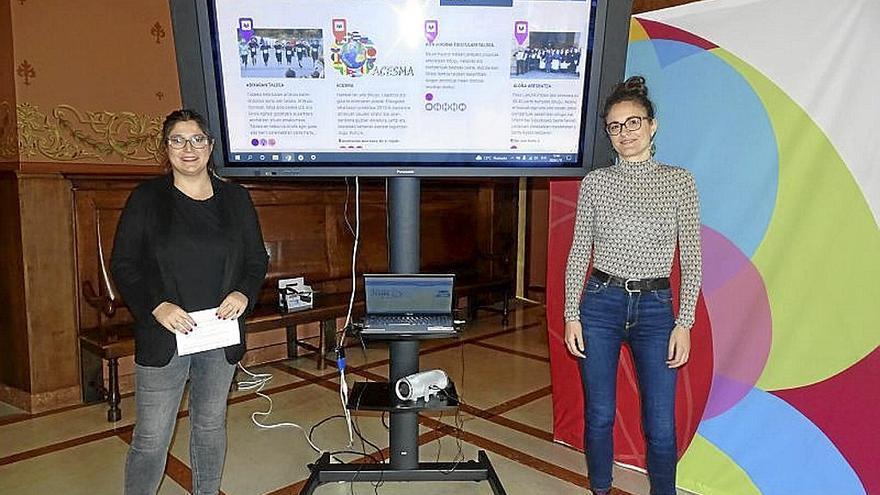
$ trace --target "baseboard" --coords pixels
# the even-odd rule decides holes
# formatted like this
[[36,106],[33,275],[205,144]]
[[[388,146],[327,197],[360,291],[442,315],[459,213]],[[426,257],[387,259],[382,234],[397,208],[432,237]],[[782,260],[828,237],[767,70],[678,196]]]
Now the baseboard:
[[26,391],[4,384],[0,384],[0,401],[7,403],[19,409],[21,409],[31,414],[35,414],[74,405],[81,403],[81,394],[79,385],[36,394],[32,394]]

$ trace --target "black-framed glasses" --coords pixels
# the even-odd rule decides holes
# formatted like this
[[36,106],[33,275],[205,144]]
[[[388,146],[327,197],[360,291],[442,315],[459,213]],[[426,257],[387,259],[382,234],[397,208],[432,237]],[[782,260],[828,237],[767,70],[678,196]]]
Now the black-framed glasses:
[[187,142],[189,142],[193,149],[205,149],[212,141],[210,137],[202,134],[198,134],[187,138],[177,135],[169,137],[167,141],[168,146],[173,149],[181,149],[185,148]]
[[610,136],[615,136],[620,134],[625,129],[628,131],[635,131],[641,128],[643,120],[650,120],[650,117],[630,116],[623,122],[610,122],[606,124],[605,129]]

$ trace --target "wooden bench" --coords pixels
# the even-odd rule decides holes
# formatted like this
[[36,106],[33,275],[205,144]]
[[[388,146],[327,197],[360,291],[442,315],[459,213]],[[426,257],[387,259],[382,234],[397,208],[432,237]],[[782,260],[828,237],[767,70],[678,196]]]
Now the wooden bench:
[[[345,224],[345,185],[340,183],[246,183],[257,209],[270,259],[269,272],[256,309],[246,320],[247,335],[285,328],[288,357],[294,357],[302,350],[314,352],[317,368],[322,369],[335,341],[336,319],[346,316],[350,291],[351,238]],[[507,324],[508,303],[513,287],[513,261],[515,249],[515,182],[455,181],[422,188],[422,273],[457,273],[456,298],[466,298],[470,319],[478,309],[496,310],[489,305],[501,299],[503,324]],[[134,355],[131,317],[114,288],[108,272],[109,253],[121,209],[138,178],[73,178],[79,307],[80,347],[83,398],[85,402],[109,401],[108,421],[118,420],[120,391],[119,358]],[[361,249],[358,256],[358,273],[387,271],[384,189],[381,182],[365,183],[361,195]],[[314,308],[290,313],[281,313],[276,306],[275,282],[282,277],[303,275],[317,290]],[[321,328],[313,338],[297,335],[297,325],[318,322]],[[356,318],[363,313],[362,297],[357,298],[353,313]],[[107,361],[107,385],[103,378],[102,361]]]
[[[249,334],[286,327],[287,333],[288,357],[296,357],[301,347],[315,354],[317,368],[322,370],[326,368],[327,353],[333,349],[337,330],[336,319],[347,315],[350,293],[318,294],[314,296],[314,307],[290,312],[280,311],[276,305],[263,303],[256,306],[254,311],[246,318],[245,333]],[[85,403],[105,400],[108,404],[107,421],[114,422],[121,419],[118,361],[121,357],[133,356],[135,349],[132,323],[101,325],[96,328],[84,329],[80,334],[81,369]],[[490,307],[480,305],[479,300],[488,293],[502,292],[502,325],[508,325],[509,300],[512,281],[499,279],[466,283],[456,287],[456,301],[459,297],[468,298],[467,308],[470,318],[474,318],[479,309],[494,310]],[[111,319],[119,303],[106,296],[98,296],[88,283],[84,288],[88,300]],[[321,322],[316,345],[298,336],[297,325],[315,322]],[[362,297],[357,297],[352,308],[352,318],[357,319],[363,315],[364,306]],[[108,385],[104,388],[103,371],[103,360],[108,362]],[[108,287],[113,283],[108,280]]]
[[[300,347],[315,353],[318,368],[324,370],[327,352],[332,349],[336,333],[336,318],[347,315],[349,294],[315,295],[315,307],[291,312],[281,312],[276,306],[268,304],[258,304],[253,313],[247,317],[245,328],[247,334],[256,333],[281,328],[287,328],[289,356],[295,357]],[[82,330],[79,338],[80,342],[82,381],[84,389],[84,401],[88,403],[104,400],[108,403],[108,422],[121,420],[118,362],[120,358],[134,355],[135,348],[133,330],[133,324],[129,323],[111,324]],[[321,321],[321,329],[317,337],[318,343],[313,344],[297,336],[297,325]],[[98,302],[100,311],[110,311],[104,315],[112,319],[115,304],[95,295],[89,286],[85,286],[84,290],[91,293],[89,299]],[[357,300],[353,309],[354,318],[363,314],[363,303]],[[108,362],[108,382],[105,389],[103,377],[103,360]]]

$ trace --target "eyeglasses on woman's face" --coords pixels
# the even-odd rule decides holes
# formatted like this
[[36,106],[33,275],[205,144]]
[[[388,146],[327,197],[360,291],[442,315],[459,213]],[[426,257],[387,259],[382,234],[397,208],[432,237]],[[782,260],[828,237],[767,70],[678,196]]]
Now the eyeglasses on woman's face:
[[623,122],[608,122],[605,127],[606,132],[611,136],[617,136],[625,129],[628,131],[636,131],[641,128],[643,120],[650,120],[650,117],[630,116]]
[[211,138],[202,134],[197,134],[187,138],[180,135],[172,135],[167,139],[167,143],[170,148],[179,150],[185,148],[187,143],[189,142],[193,149],[204,149],[212,142]]

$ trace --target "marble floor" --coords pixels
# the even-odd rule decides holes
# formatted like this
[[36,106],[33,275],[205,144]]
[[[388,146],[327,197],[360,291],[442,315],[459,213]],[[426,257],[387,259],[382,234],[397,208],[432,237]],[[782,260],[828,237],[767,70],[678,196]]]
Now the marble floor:
[[[427,461],[475,460],[479,450],[486,451],[508,494],[588,494],[584,458],[580,452],[552,441],[552,411],[547,338],[544,307],[536,305],[515,305],[508,327],[502,326],[499,315],[481,312],[459,339],[422,343],[420,369],[443,368],[452,378],[463,402],[458,412],[432,413],[420,416],[420,460]],[[121,492],[124,461],[135,419],[132,395],[122,400],[123,420],[115,424],[106,422],[106,405],[79,406],[32,417],[0,403],[0,493],[6,495],[61,494],[112,494]],[[252,413],[266,410],[268,402],[249,391],[235,391],[231,394],[228,417],[229,444],[221,492],[228,495],[298,494],[309,473],[307,465],[317,459],[317,453],[310,448],[302,431],[292,427],[261,430],[251,422]],[[317,370],[313,359],[305,357],[258,367],[250,371],[274,375],[264,391],[273,401],[273,410],[266,423],[292,422],[308,429],[325,418],[341,414],[339,375],[334,369]],[[492,494],[487,482],[385,482],[377,486],[368,482],[330,483],[318,487],[315,494],[421,494]],[[188,446],[189,424],[184,399],[160,494],[186,494],[191,486]],[[388,347],[372,343],[365,349],[354,347],[348,351],[347,381],[378,381],[388,376]],[[313,441],[321,450],[354,450],[360,454],[338,456],[346,461],[363,461],[365,453],[376,456],[376,449],[357,439],[350,448],[344,420],[331,419],[314,430]],[[362,435],[387,455],[388,433],[380,413],[358,412],[354,417]],[[648,493],[644,474],[616,467],[614,495]],[[235,378],[246,378],[240,371]]]

